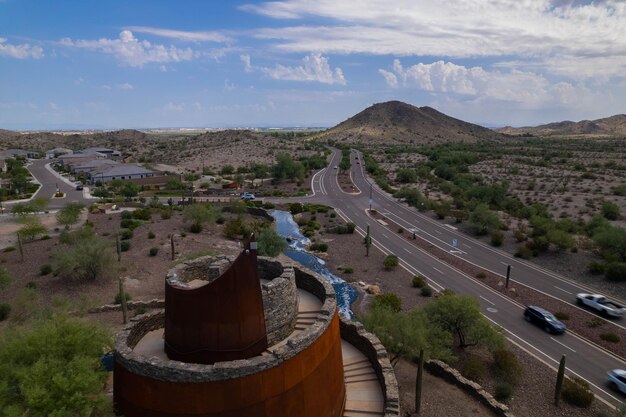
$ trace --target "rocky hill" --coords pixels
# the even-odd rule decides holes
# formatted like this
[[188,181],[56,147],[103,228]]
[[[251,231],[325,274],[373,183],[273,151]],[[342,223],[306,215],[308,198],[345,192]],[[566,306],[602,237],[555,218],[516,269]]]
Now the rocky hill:
[[621,114],[605,118],[593,120],[585,120],[577,122],[570,121],[566,121],[551,123],[534,127],[522,127],[518,128],[508,127],[501,128],[496,130],[501,133],[520,136],[594,136],[613,137],[626,136],[626,114]]
[[417,107],[398,101],[392,101],[373,105],[338,125],[320,134],[323,139],[332,139],[340,143],[374,145],[380,144],[389,145],[399,144],[416,145],[456,142],[473,143],[486,140],[496,140],[503,139],[504,135],[495,131],[448,116],[430,107]]

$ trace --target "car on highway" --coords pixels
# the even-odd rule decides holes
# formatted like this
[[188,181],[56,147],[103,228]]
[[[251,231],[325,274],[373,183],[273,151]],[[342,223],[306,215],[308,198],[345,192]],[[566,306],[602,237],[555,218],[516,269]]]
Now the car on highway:
[[604,315],[614,317],[622,317],[626,312],[626,307],[614,302],[599,294],[593,294],[579,293],[577,296],[577,303],[582,306],[586,306],[599,312]]
[[538,306],[528,306],[524,312],[524,317],[526,321],[533,323],[544,329],[547,333],[561,334],[565,332],[566,326],[561,322],[550,312]]
[[622,393],[626,394],[626,371],[621,369],[614,369],[608,373],[608,381],[610,386],[615,389]]
[[245,192],[241,194],[241,199],[245,201],[248,201],[253,200],[256,198],[255,195],[249,192]]

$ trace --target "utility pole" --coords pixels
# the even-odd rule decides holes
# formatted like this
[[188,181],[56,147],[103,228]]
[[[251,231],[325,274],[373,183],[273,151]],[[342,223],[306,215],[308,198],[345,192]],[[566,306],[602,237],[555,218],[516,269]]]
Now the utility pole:
[[366,257],[370,256],[369,255],[369,251],[371,244],[370,227],[369,223],[367,226],[367,232],[365,238],[366,253]]
[[119,292],[121,301],[121,305],[123,317],[123,324],[127,324],[127,312],[126,295],[124,291],[123,281],[121,277],[119,279],[118,277],[119,287]]
[[557,376],[557,378],[555,390],[555,405],[558,407],[561,394],[562,386],[564,378],[566,356],[563,354],[561,359]]
[[511,264],[507,265],[507,269],[506,278],[505,288],[508,288],[509,284],[510,275],[511,269]]
[[372,187],[373,185],[371,181],[369,184],[370,185],[369,200],[369,211],[371,214],[372,206]]

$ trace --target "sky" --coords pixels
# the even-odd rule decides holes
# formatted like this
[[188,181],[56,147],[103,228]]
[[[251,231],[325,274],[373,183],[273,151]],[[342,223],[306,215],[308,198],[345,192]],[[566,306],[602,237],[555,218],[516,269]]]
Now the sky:
[[375,103],[398,100],[418,106],[431,106],[448,115],[486,126],[525,126],[565,120],[596,119],[626,112],[626,0],[290,0],[278,1],[200,0],[0,0],[0,129],[90,129],[200,127],[331,127]]

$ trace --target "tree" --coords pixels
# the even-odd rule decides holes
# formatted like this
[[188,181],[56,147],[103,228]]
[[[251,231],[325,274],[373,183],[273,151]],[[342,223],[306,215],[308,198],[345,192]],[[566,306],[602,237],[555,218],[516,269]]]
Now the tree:
[[257,238],[258,248],[258,255],[265,256],[275,257],[279,255],[287,246],[284,238],[276,233],[272,228],[266,227],[261,230],[258,234]]
[[133,183],[131,182],[126,182],[120,190],[120,194],[124,196],[126,200],[126,201],[130,201],[133,197],[137,196],[139,191],[139,187]]
[[59,224],[65,226],[65,229],[69,229],[71,225],[72,225],[78,222],[81,213],[84,208],[83,204],[75,202],[67,204],[56,213],[56,219]]
[[56,273],[67,279],[75,281],[92,281],[111,271],[115,264],[114,249],[114,245],[109,241],[96,235],[90,227],[84,227],[76,232],[71,240],[73,243],[68,247],[64,247],[58,250],[53,256],[53,268]]
[[0,341],[0,408],[5,416],[21,416],[26,415],[35,417],[56,416],[112,416],[110,401],[103,389],[108,375],[100,367],[100,360],[103,350],[112,347],[112,338],[102,326],[73,319],[63,315],[53,315],[26,327],[17,327],[6,329],[4,337]]
[[18,232],[20,236],[27,240],[34,240],[38,235],[46,233],[47,229],[41,222],[38,218],[32,215],[28,215],[21,218],[20,221],[23,225]]
[[597,229],[595,230],[600,230],[594,234],[593,239],[595,243],[599,248],[602,255],[605,259],[617,261],[622,261],[626,260],[626,230],[618,227],[608,226],[606,227]]
[[479,345],[483,345],[492,348],[501,348],[504,342],[504,338],[501,332],[490,325],[486,318],[481,313],[480,306],[477,300],[473,297],[464,295],[448,294],[437,298],[434,302],[430,303],[424,307],[424,312],[428,321],[457,339],[460,348]]
[[296,180],[303,180],[305,172],[304,166],[302,163],[295,161],[287,154],[279,154],[276,158],[276,163],[271,169],[272,174],[273,178],[277,183],[284,179]]
[[499,216],[494,212],[490,210],[486,204],[479,204],[475,208],[470,215],[469,220],[475,230],[476,234],[483,235],[495,229],[497,229],[501,226],[501,222]]
[[190,227],[190,231],[194,233],[199,233],[202,229],[203,224],[210,221],[215,221],[218,215],[218,210],[214,206],[203,204],[193,204],[186,207],[183,211],[183,221],[188,221],[191,223]]
[[221,175],[232,175],[235,171],[234,167],[231,165],[227,165],[223,166],[220,172]]

